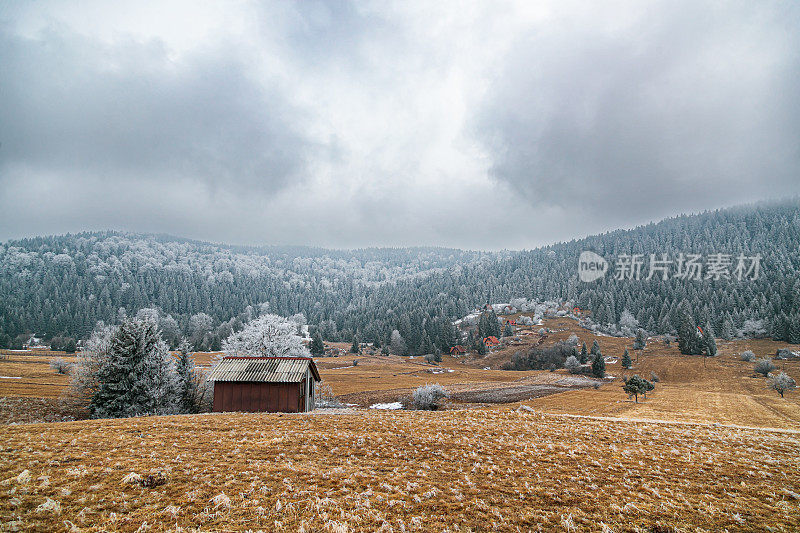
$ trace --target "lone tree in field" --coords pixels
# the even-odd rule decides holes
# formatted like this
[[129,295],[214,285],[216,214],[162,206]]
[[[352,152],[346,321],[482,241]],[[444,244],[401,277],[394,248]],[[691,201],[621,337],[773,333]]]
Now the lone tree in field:
[[592,374],[596,377],[601,378],[605,377],[605,362],[604,357],[598,348],[597,352],[592,363]]
[[645,380],[638,375],[635,375],[631,377],[624,380],[623,390],[627,393],[629,397],[633,396],[635,398],[635,402],[638,403],[638,395],[646,393],[647,388],[645,384]]
[[646,400],[647,396],[647,393],[653,390],[654,390],[655,386],[653,383],[643,378],[642,377],[643,384],[644,382],[643,393],[643,394]]
[[769,387],[779,393],[782,399],[784,397],[784,393],[793,391],[796,387],[796,383],[794,379],[787,375],[785,372],[781,371],[779,374],[769,377]]
[[585,342],[583,342],[581,348],[579,359],[580,363],[584,364],[588,362],[588,358],[587,347]]
[[152,414],[167,414],[179,412],[178,380],[173,360],[169,355],[166,343],[161,339],[156,322],[148,318],[126,318],[111,336],[107,357],[97,373],[98,388],[90,404],[91,413],[95,417],[125,417]]
[[680,352],[685,355],[702,355],[704,347],[703,335],[697,327],[695,321],[688,312],[684,316],[678,331],[678,343]]
[[222,342],[222,348],[225,354],[233,356],[238,355],[246,356],[265,357],[309,356],[310,352],[303,343],[301,337],[296,334],[296,324],[285,318],[272,314],[265,314],[248,323],[242,330],[233,334]]
[[776,369],[776,368],[770,359],[759,359],[754,366],[754,371],[766,377],[770,374],[769,373]]
[[632,365],[632,361],[629,354],[629,353],[626,347],[623,355],[621,363],[623,368],[628,369],[630,369]]
[[633,346],[634,350],[643,350],[646,346],[647,341],[646,340],[646,334],[644,329],[639,328],[636,333],[635,341]]
[[319,328],[316,329],[309,347],[312,355],[319,356],[324,354],[325,349],[324,344]]
[[350,349],[350,352],[356,354],[360,353],[360,345],[358,335],[353,336],[353,342]]

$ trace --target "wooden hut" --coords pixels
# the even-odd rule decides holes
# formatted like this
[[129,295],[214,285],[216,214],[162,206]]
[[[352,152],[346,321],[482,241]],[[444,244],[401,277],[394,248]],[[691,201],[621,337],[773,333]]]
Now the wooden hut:
[[457,346],[453,346],[450,350],[450,354],[454,356],[462,355],[466,353],[466,349],[463,346],[459,345],[455,345]]
[[212,371],[208,379],[214,382],[214,393],[213,412],[242,411],[240,412],[305,412],[313,410],[314,406],[316,384],[321,379],[314,361],[307,357],[252,357],[233,356],[224,358]]

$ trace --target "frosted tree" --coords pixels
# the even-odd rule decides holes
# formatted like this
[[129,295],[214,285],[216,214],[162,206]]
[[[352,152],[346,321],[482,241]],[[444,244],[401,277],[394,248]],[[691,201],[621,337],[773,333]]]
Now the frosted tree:
[[151,414],[166,414],[179,412],[178,389],[178,382],[173,359],[169,354],[166,344],[160,337],[157,325],[150,317],[146,316],[142,318],[128,318],[111,335],[106,357],[97,373],[98,387],[91,401],[90,408],[93,417],[124,417]]
[[190,334],[189,340],[192,346],[196,350],[203,350],[208,348],[207,335],[212,330],[213,320],[211,316],[205,313],[197,313],[191,317],[189,326]]
[[162,337],[171,348],[176,348],[179,344],[181,340],[181,331],[177,322],[171,315],[167,315],[160,318],[159,322],[159,326],[161,330]]
[[777,374],[770,377],[769,380],[769,387],[779,393],[782,399],[785,393],[793,391],[796,387],[796,381],[782,371]]
[[578,359],[574,356],[569,356],[564,363],[564,367],[571,373],[575,373],[579,369],[581,365]]
[[397,355],[403,355],[407,353],[407,347],[405,341],[403,337],[398,330],[392,330],[390,341],[391,348],[391,352]]
[[177,351],[176,367],[177,381],[177,392],[180,404],[180,410],[185,413],[195,413],[199,412],[200,402],[200,398],[202,390],[201,376],[195,365],[194,355],[191,350],[188,340],[184,338],[180,342]]
[[645,330],[640,328],[636,331],[636,335],[633,347],[635,351],[636,350],[642,350],[646,347],[647,341],[647,336]]
[[76,408],[88,408],[99,387],[98,374],[108,357],[111,344],[111,338],[118,328],[117,326],[106,326],[101,320],[96,326],[84,349],[78,357],[78,361],[74,366],[70,376],[70,384],[66,394],[67,403]]
[[619,323],[621,333],[625,336],[632,336],[638,327],[639,323],[631,312],[627,309],[622,311],[620,316]]
[[294,356],[309,357],[310,353],[296,332],[296,324],[285,318],[272,314],[264,314],[249,323],[240,331],[233,334],[222,342],[222,351],[227,355],[233,355],[263,357],[290,357]]

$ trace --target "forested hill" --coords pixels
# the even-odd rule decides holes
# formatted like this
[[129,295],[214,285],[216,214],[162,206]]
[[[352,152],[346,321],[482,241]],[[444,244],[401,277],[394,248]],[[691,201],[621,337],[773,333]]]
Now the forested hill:
[[[268,303],[269,311],[286,316],[302,312],[309,324],[319,325],[326,339],[350,340],[355,333],[363,340],[385,340],[394,328],[400,331],[412,351],[423,351],[436,344],[443,348],[454,339],[448,322],[487,302],[508,302],[515,298],[568,300],[593,312],[593,319],[602,324],[617,324],[627,308],[642,327],[653,333],[676,331],[682,313],[690,312],[697,323],[711,325],[720,335],[759,334],[760,328],[780,339],[800,341],[800,200],[790,200],[677,217],[634,229],[614,232],[524,252],[485,253],[436,248],[378,249],[339,251],[298,247],[231,247],[160,236],[113,233],[90,233],[9,241],[0,246],[0,335],[7,340],[24,333],[86,337],[98,320],[115,321],[122,307],[128,315],[146,307],[158,308],[168,338],[183,334],[194,337],[198,348],[210,348]],[[650,279],[615,279],[615,271],[626,255],[642,254],[641,278],[648,277],[651,253],[671,261],[667,281],[660,271]],[[610,261],[610,273],[591,283],[578,281],[578,258],[583,250],[591,250]],[[680,253],[701,255],[701,280],[678,277]],[[735,274],[738,256],[752,257],[761,254],[758,280],[751,273],[738,280]],[[706,279],[715,253],[730,256],[729,278]]]

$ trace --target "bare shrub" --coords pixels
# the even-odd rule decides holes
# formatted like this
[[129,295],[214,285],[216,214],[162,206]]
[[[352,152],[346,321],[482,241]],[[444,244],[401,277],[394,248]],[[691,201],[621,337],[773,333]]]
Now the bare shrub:
[[651,381],[656,383],[660,381],[660,379],[657,374],[654,373],[656,372],[651,371]]
[[69,374],[70,371],[73,365],[67,362],[59,357],[57,357],[50,360],[49,365],[52,370],[59,374]]
[[316,387],[315,406],[317,408],[344,408],[345,406],[335,396],[330,385],[323,381]]
[[743,361],[747,362],[751,362],[755,360],[755,353],[749,350],[746,350],[740,354],[740,359]]
[[776,368],[770,359],[759,359],[754,366],[754,371],[757,373],[767,377],[771,371],[775,370]]
[[414,408],[421,410],[438,410],[441,406],[441,401],[446,398],[449,398],[450,394],[445,388],[438,384],[419,386],[413,394],[412,398]]

